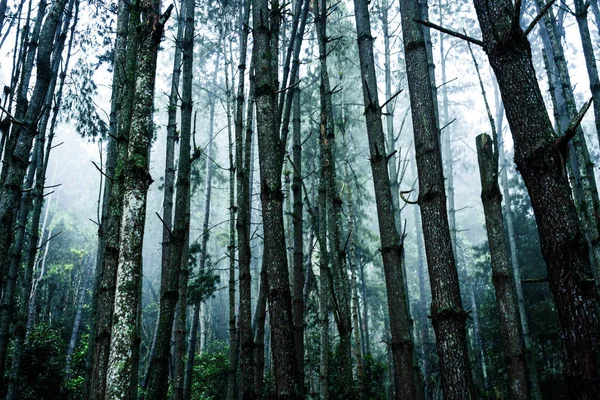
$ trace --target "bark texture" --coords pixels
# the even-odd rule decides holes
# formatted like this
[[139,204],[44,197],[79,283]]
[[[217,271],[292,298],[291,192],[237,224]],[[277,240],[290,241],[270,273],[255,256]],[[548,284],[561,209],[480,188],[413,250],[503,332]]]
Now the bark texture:
[[507,246],[505,242],[501,202],[502,197],[498,183],[498,146],[486,133],[477,137],[476,141],[482,190],[481,196],[483,204],[492,265],[492,276],[501,323],[502,339],[509,381],[509,392],[512,399],[529,399],[530,395],[525,358],[525,349],[521,329],[518,305],[514,287],[514,281],[509,264]]
[[428,57],[422,28],[416,21],[420,16],[418,2],[413,0],[401,0],[400,6],[411,107],[419,185],[419,202],[432,295],[431,316],[436,338],[444,397],[448,399],[473,399],[473,386],[468,356],[465,325],[466,321],[466,314],[462,306],[458,277],[448,220],[439,135],[437,124],[435,99],[427,70]]
[[[181,129],[179,141],[179,154],[177,172],[176,197],[173,230],[169,234],[169,258],[167,266],[163,265],[161,276],[161,293],[158,324],[155,351],[151,362],[149,383],[147,391],[148,398],[153,399],[166,398],[168,389],[169,375],[169,359],[172,347],[172,337],[176,308],[179,298],[180,272],[182,263],[187,262],[183,257],[187,243],[186,239],[190,224],[189,208],[190,194],[190,163],[192,120],[192,84],[194,17],[194,3],[185,2],[185,36],[182,42],[183,64],[181,119]],[[178,311],[185,313],[185,308]]]
[[106,390],[105,399],[130,399],[137,396],[137,369],[134,365],[136,353],[139,347],[138,312],[142,271],[142,246],[144,231],[147,192],[151,179],[149,172],[148,157],[153,125],[154,91],[158,47],[161,41],[165,22],[168,18],[173,7],[172,4],[162,16],[157,13],[159,3],[144,3],[139,5],[143,19],[137,30],[137,45],[139,46],[134,100],[128,149],[127,168],[125,172],[123,210],[120,233],[119,256],[110,348],[106,378]]
[[117,37],[115,47],[110,123],[109,128],[112,135],[107,150],[106,174],[112,177],[104,187],[102,219],[98,232],[98,247],[96,280],[92,308],[96,316],[92,330],[88,358],[89,367],[85,391],[90,400],[104,400],[106,386],[106,374],[110,344],[119,249],[120,225],[122,212],[124,176],[135,81],[135,73],[126,73],[126,71],[134,71],[137,57],[137,46],[127,44],[135,40],[135,24],[129,25],[130,12],[135,11],[133,15],[139,17],[139,12],[132,9],[129,3],[120,0],[117,21]]
[[281,399],[296,399],[299,395],[298,376],[293,327],[291,294],[289,284],[283,213],[283,194],[281,188],[281,178],[284,150],[284,144],[279,136],[279,128],[277,122],[277,55],[278,29],[281,11],[278,2],[271,3],[271,10],[266,0],[253,0],[253,57],[256,72],[255,93],[261,184],[261,199],[263,215],[264,237],[264,251],[263,260],[268,276],[268,296],[271,327],[272,352],[274,364],[274,384],[276,396]]
[[555,300],[563,346],[564,362],[564,375],[574,398],[595,398],[600,392],[600,379],[598,365],[600,358],[598,309],[593,300],[595,291],[586,241],[579,223],[563,161],[566,144],[563,140],[557,140],[548,117],[532,63],[530,45],[522,30],[512,17],[515,13],[512,3],[506,0],[499,0],[492,4],[481,0],[475,0],[475,7],[482,31],[484,48],[498,81],[515,145],[515,161],[529,192],[537,222],[543,255],[547,263],[549,284]]
[[[23,117],[19,120],[22,124],[13,123],[11,134],[15,139],[15,150],[6,154],[4,162],[8,162],[2,170],[3,179],[0,189],[0,242],[0,263],[10,265],[10,249],[13,242],[16,218],[22,196],[22,185],[29,162],[29,156],[32,149],[33,141],[38,131],[38,122],[52,78],[52,70],[51,59],[56,30],[61,21],[67,0],[58,0],[52,6],[40,32],[39,37],[36,65],[36,83],[32,94]],[[2,325],[0,333],[0,377],[4,376],[4,368],[6,362],[8,343],[8,324],[12,318],[12,311],[14,307],[14,288],[16,287],[17,271],[13,270],[5,283],[3,273],[11,268],[3,266],[0,272],[0,284],[5,290],[2,308]],[[25,87],[25,97],[27,88]]]
[[392,200],[385,142],[381,117],[382,110],[379,104],[373,49],[373,45],[367,0],[355,0],[354,2],[364,103],[366,123],[369,142],[370,160],[373,175],[383,262],[386,284],[394,366],[394,377],[397,398],[410,399],[418,397],[418,391],[413,372],[413,354],[412,327],[401,269],[402,262],[403,244],[396,229],[394,219],[389,217],[393,212]]

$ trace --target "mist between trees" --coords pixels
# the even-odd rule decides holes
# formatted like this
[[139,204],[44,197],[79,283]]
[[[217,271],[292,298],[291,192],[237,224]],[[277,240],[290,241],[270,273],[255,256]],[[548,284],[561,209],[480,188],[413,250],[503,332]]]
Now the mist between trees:
[[600,38],[598,1],[452,0],[292,0],[161,1],[0,0],[0,157],[0,396],[10,399],[323,399],[600,399],[600,203],[597,184],[600,131],[600,87],[596,57]]

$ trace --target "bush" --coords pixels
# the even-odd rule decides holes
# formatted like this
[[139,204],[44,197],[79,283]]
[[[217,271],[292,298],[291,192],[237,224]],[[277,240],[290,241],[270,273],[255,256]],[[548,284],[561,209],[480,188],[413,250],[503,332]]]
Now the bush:
[[218,400],[227,398],[227,384],[229,368],[229,346],[222,342],[215,342],[202,352],[202,354],[196,356],[194,362],[192,390],[192,400]]

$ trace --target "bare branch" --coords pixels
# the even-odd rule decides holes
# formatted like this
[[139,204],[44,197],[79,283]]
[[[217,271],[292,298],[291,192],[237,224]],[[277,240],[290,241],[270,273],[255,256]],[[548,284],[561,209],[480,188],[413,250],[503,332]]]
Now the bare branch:
[[405,203],[415,205],[419,204],[419,202],[418,200],[414,201],[408,200],[405,196],[405,194],[409,194],[414,191],[412,190],[408,191],[400,191],[400,193],[399,193],[401,198]]
[[431,21],[416,20],[415,22],[419,23],[429,28],[432,28],[441,32],[460,39],[465,40],[473,44],[483,47],[483,41],[471,37],[449,29],[440,26],[430,22]]
[[385,101],[383,105],[380,106],[381,110],[382,109],[389,103],[394,99],[401,93],[402,93],[403,89],[401,89],[398,91],[393,95],[386,101]]
[[60,231],[54,235],[46,240],[39,246],[38,245],[37,250],[40,250],[42,248],[49,242],[53,239],[55,238],[63,232],[61,231]]
[[583,106],[579,112],[571,122],[561,137],[558,138],[554,144],[554,147],[558,147],[560,150],[564,149],[569,141],[574,137],[579,126],[583,118],[590,107],[592,102],[592,98],[590,98]]
[[531,22],[524,32],[526,36],[530,33],[539,21],[548,11],[552,6],[554,4],[555,0],[549,0],[547,4],[545,5]]

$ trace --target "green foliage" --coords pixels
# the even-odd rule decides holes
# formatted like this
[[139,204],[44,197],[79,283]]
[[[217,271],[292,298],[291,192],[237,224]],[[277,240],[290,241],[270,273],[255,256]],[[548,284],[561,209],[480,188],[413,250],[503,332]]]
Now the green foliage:
[[214,342],[198,356],[195,359],[193,370],[192,396],[192,400],[214,400],[225,399],[227,396],[227,377],[229,369],[229,346],[222,342]]
[[385,359],[384,359],[367,354],[363,359],[364,379],[364,395],[365,400],[384,400],[386,397],[386,390],[381,390],[387,386],[386,375],[387,367]]
[[18,392],[22,400],[32,400],[55,399],[62,398],[61,394],[64,378],[64,374],[63,370],[66,351],[66,343],[61,337],[59,331],[44,324],[39,324],[30,333],[23,350],[21,368],[19,373],[18,388]]
[[79,399],[84,399],[83,394],[85,375],[86,360],[89,343],[89,334],[83,334],[72,356],[70,367],[70,371],[67,371],[67,376],[65,377],[64,390],[68,398],[72,400]]
[[[198,300],[203,301],[212,296],[216,290],[216,286],[220,281],[220,276],[214,273],[214,272],[210,267],[210,259],[207,257],[205,269],[198,269],[190,279],[188,286],[188,297],[191,302],[194,302]],[[191,271],[197,263],[201,252],[201,246],[197,243],[193,243],[189,249],[189,267]]]
[[343,362],[341,350],[339,344],[338,344],[331,355],[330,362],[330,372],[329,381],[330,399],[335,400],[351,399],[355,397],[357,392],[357,385],[355,379],[351,382],[347,382],[342,374],[343,368]]

